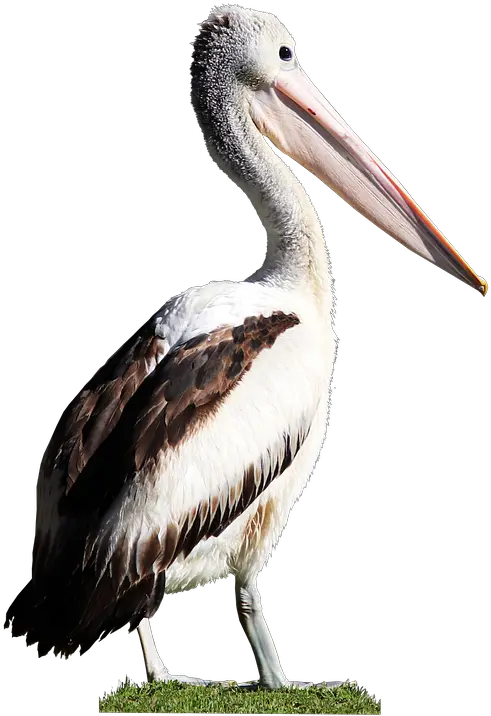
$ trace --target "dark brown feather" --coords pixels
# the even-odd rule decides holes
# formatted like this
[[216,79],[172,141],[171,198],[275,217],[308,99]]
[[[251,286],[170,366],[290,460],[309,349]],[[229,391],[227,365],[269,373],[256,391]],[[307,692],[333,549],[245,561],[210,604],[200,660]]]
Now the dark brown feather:
[[65,481],[65,489],[67,494],[91,457],[116,426],[129,400],[165,354],[165,340],[155,335],[155,320],[152,319],[119,349],[92,378],[66,409],[62,415],[44,455],[41,472],[49,478],[54,469],[59,469]]
[[147,382],[149,389],[151,384],[157,385],[147,403],[147,408],[143,416],[136,422],[133,436],[136,446],[136,468],[141,469],[154,459],[166,444],[174,446],[183,440],[218,407],[222,400],[251,366],[253,361],[263,349],[271,347],[279,335],[299,322],[296,316],[278,312],[269,317],[252,317],[245,320],[242,327],[218,329],[211,334],[203,335],[199,341],[195,339],[171,352]]

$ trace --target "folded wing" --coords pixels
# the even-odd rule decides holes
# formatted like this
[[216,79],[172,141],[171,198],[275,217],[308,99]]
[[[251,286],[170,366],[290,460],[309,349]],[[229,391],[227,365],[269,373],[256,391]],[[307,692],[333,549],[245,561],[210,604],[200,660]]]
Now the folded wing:
[[28,643],[37,642],[40,655],[52,649],[68,656],[80,646],[84,652],[98,639],[128,623],[132,629],[157,610],[165,589],[165,571],[180,553],[186,556],[201,540],[219,535],[290,465],[308,433],[308,421],[279,431],[276,441],[244,464],[239,477],[224,475],[213,495],[202,496],[188,509],[170,519],[150,522],[145,511],[148,496],[162,476],[162,465],[181,450],[210,421],[262,351],[272,347],[280,335],[300,323],[296,315],[276,312],[269,316],[247,317],[241,326],[223,326],[174,347],[167,352],[166,342],[147,326],[134,336],[94,377],[65,411],[44,457],[40,478],[37,530],[33,564],[33,578],[8,611],[7,621],[13,620],[13,635],[27,634]]

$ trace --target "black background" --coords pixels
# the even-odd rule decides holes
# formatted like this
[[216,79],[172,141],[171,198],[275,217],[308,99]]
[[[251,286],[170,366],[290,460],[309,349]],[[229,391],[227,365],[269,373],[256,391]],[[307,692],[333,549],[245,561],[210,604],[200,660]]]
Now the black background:
[[[336,404],[327,454],[322,457],[320,479],[314,480],[264,574],[265,608],[291,679],[356,677],[383,695],[430,670],[477,675],[480,668],[473,650],[482,628],[484,512],[482,495],[488,450],[486,422],[489,302],[415,258],[364,223],[318,183],[311,189],[329,233],[329,246],[336,260],[337,328],[343,347],[337,366]],[[13,402],[11,423],[14,467],[7,487],[17,492],[6,544],[4,597],[11,606],[27,584],[20,532],[27,535],[30,478],[62,407],[111,347],[126,338],[159,305],[160,299],[197,280],[242,278],[253,272],[264,257],[263,234],[244,198],[213,168],[205,152],[186,96],[190,51],[184,41],[191,38],[198,15],[207,14],[207,4],[183,4],[155,16],[118,9],[110,16],[71,16],[42,19],[46,39],[32,68],[35,82],[23,217],[33,225],[10,265],[18,289],[13,304],[19,338],[12,339],[10,355]],[[412,190],[476,266],[489,270],[487,219],[488,199],[479,180],[483,160],[478,126],[484,111],[477,45],[464,51],[460,42],[472,32],[465,16],[390,15],[372,6],[364,13],[347,8],[306,11],[282,6],[305,66],[343,112],[401,173]],[[201,672],[212,678],[255,678],[255,669],[233,611],[231,583],[170,599],[161,610],[162,653],[169,656],[170,670]],[[142,660],[133,642],[125,638],[102,650],[94,663],[56,673],[56,686],[38,669],[37,676],[53,697],[82,673],[83,697],[94,705],[93,695],[124,671],[144,679]],[[4,648],[4,663],[17,675],[17,651]],[[177,77],[182,57],[183,82]]]

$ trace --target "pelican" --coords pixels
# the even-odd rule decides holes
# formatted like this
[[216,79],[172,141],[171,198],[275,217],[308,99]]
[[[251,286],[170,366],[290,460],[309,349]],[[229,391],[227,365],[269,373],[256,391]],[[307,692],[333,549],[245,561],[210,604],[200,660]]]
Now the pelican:
[[484,294],[487,287],[426,216],[401,185],[349,127],[299,67],[293,38],[274,15],[225,5],[214,10],[202,25],[194,44],[192,67],[192,101],[209,153],[221,169],[245,192],[263,223],[268,240],[264,265],[242,282],[221,281],[190,289],[168,301],[100,368],[63,412],[42,460],[37,489],[37,516],[31,579],[8,609],[6,621],[14,636],[26,635],[27,645],[37,643],[38,655],[85,653],[98,640],[126,625],[139,633],[148,679],[201,681],[170,674],[158,655],[149,624],[164,596],[233,575],[238,617],[253,650],[263,688],[277,688],[294,684],[284,674],[262,611],[256,579],[281,534],[291,509],[311,475],[325,436],[337,339],[333,329],[333,289],[329,258],[318,217],[300,183],[263,137],[305,167],[371,221],[415,253]]

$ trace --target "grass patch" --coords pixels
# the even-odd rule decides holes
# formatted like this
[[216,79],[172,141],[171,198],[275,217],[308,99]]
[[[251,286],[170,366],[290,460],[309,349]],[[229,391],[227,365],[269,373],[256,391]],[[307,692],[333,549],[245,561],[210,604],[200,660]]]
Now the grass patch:
[[245,691],[233,686],[224,687],[216,685],[204,686],[196,686],[172,682],[168,683],[160,682],[146,683],[140,686],[127,681],[114,692],[100,699],[100,713],[259,713],[358,714],[380,714],[380,702],[371,697],[365,689],[353,683],[347,682],[335,688],[315,687],[304,689],[293,689]]

